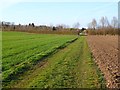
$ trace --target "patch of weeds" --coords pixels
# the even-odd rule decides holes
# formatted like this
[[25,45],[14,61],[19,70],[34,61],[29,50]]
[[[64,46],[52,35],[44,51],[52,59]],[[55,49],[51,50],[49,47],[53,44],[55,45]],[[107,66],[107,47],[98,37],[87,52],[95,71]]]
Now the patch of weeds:
[[101,90],[105,89],[106,87],[106,81],[104,77],[104,75],[100,69],[99,69],[97,64],[96,64],[94,60],[95,60],[92,52],[91,55],[91,62],[94,64],[90,64],[96,68],[96,71],[98,76],[98,80],[101,86],[100,87],[100,88],[104,88]]

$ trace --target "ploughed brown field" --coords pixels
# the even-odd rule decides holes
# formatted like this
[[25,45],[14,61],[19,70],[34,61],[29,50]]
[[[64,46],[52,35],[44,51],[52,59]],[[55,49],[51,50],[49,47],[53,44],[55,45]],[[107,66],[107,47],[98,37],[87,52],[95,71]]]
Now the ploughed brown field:
[[120,75],[119,68],[120,62],[117,60],[119,60],[118,55],[119,57],[119,53],[118,52],[120,51],[118,47],[119,46],[118,41],[118,37],[117,35],[113,36],[107,35],[105,36],[98,35],[94,36],[87,36],[87,38],[88,44],[90,48],[95,59],[95,61],[100,69],[103,73],[106,80],[106,84],[108,88],[115,88],[120,87]]

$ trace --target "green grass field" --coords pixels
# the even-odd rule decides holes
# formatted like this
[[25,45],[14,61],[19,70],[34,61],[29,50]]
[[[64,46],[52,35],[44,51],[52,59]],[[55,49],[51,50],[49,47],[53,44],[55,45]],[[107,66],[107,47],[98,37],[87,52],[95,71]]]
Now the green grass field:
[[87,44],[86,39],[84,36],[78,37],[74,35],[61,35],[39,34],[35,34],[19,32],[3,32],[2,35],[3,35],[2,42],[3,47],[2,48],[2,61],[3,83],[3,87],[22,88],[36,87],[43,88],[101,88],[105,87],[103,78],[92,58],[91,53],[89,49]]

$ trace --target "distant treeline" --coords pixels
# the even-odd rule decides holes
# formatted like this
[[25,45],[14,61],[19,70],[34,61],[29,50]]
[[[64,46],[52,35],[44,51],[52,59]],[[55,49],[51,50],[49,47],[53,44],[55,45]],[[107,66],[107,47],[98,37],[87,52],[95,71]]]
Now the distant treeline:
[[61,25],[57,26],[47,26],[45,25],[35,26],[34,23],[29,23],[28,25],[24,25],[18,24],[20,25],[14,25],[14,23],[10,22],[1,22],[2,31],[15,31],[28,32],[35,33],[50,34],[76,34],[76,36],[78,32],[76,31],[79,29],[75,28],[67,28]]
[[[79,22],[75,23],[73,28],[71,28],[68,26],[64,24],[59,25],[55,26],[51,26],[41,25],[37,26],[33,23],[29,23],[28,25],[24,25],[18,24],[20,25],[15,25],[14,22],[6,22],[4,21],[0,23],[1,28],[3,28],[0,30],[5,31],[17,31],[28,32],[35,33],[50,34],[67,34],[82,35],[120,35],[120,29],[118,29],[118,19],[115,17],[113,17],[112,21],[111,19],[111,24],[108,20],[107,17],[101,17],[100,21],[98,22],[97,23],[96,19],[94,19],[88,24],[88,28],[87,29],[85,28],[79,29],[80,25]],[[80,33],[82,34],[79,34]]]
[[107,18],[108,17],[101,17],[100,21],[98,22],[97,23],[96,19],[93,19],[88,25],[88,27],[87,34],[92,35],[118,35],[119,34],[120,36],[120,29],[118,29],[118,19],[115,17],[112,18],[111,23],[109,21]]
[[120,35],[120,29],[108,28],[104,29],[106,28],[102,29],[94,29],[96,30],[92,29],[88,29],[87,32],[86,30],[87,34],[92,35]]

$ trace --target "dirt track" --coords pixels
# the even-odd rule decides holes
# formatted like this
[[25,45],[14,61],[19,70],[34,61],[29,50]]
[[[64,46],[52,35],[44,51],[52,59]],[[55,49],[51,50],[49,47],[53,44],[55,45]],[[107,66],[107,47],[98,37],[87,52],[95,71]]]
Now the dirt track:
[[92,52],[95,59],[95,61],[98,65],[98,66],[101,70],[103,73],[106,80],[106,86],[109,88],[117,88],[119,87],[120,89],[120,72],[118,71],[120,63],[117,61],[119,60],[118,55],[119,48],[118,47],[118,36],[87,36],[87,40],[90,48]]

